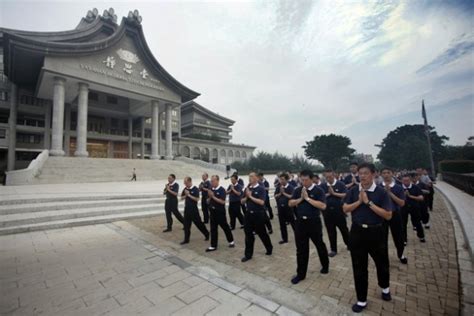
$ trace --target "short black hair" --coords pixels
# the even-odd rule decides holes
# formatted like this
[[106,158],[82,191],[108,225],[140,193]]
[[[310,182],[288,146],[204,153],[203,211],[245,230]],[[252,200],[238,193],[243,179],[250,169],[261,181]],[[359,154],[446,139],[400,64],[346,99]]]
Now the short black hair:
[[376,169],[374,164],[370,163],[365,163],[365,162],[359,165],[358,166],[358,171],[359,171],[364,168],[365,168],[369,169],[371,173],[375,173],[375,171]]
[[334,173],[334,170],[332,169],[328,169],[324,170],[324,173]]
[[393,169],[391,167],[385,166],[381,168],[380,171],[381,172],[385,171],[386,170],[391,171],[389,172],[393,172]]
[[261,172],[260,171],[257,175],[260,177],[263,177],[265,175]]
[[313,178],[320,179],[320,176],[318,174],[314,174],[313,177]]
[[192,181],[192,178],[189,176],[187,176],[183,179],[186,181]]
[[168,175],[174,179],[176,179],[176,178],[175,174],[170,174]]
[[314,173],[310,170],[309,169],[305,169],[300,172],[300,176],[308,176],[311,180],[314,176]]
[[281,173],[279,176],[279,178],[285,178],[283,179],[289,180],[289,176],[288,173]]
[[237,180],[238,179],[238,175],[234,173],[231,177],[232,178],[236,179]]
[[210,178],[214,177],[218,180],[220,180],[220,177],[218,175],[214,175]]
[[359,164],[355,161],[351,162],[349,165],[349,166],[356,165],[354,166],[359,166]]

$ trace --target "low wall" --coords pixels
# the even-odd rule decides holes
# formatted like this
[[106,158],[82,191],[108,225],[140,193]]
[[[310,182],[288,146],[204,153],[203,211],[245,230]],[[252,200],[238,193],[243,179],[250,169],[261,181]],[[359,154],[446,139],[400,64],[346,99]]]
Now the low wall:
[[[182,156],[178,156],[180,157],[175,157],[175,160],[181,161],[199,166],[205,168],[210,169],[214,169],[220,172],[226,173],[226,167],[225,165],[209,163],[201,160],[197,160]],[[230,175],[237,170],[231,169],[229,173]]]
[[471,195],[474,195],[474,174],[465,174],[449,172],[442,172],[442,177],[443,181],[447,182],[452,185],[465,192]]
[[44,164],[49,156],[49,150],[44,150],[33,160],[32,160],[26,169],[15,170],[6,172],[6,185],[22,185],[29,184],[33,183],[34,178],[39,175]]

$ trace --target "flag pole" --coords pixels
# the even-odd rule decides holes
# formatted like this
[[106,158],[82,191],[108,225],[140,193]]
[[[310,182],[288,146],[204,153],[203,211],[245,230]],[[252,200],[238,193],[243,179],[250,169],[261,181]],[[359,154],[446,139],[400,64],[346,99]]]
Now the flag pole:
[[433,155],[431,144],[430,135],[430,130],[428,124],[425,106],[424,104],[424,100],[422,100],[422,116],[424,120],[424,126],[425,134],[427,138],[427,140],[429,155],[431,167],[431,174],[434,179],[435,177],[435,171]]

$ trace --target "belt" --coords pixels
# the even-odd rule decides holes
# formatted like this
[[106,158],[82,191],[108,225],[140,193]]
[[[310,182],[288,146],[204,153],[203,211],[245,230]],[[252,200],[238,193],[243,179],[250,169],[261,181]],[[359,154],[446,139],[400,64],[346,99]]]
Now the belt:
[[303,216],[299,216],[298,219],[307,220],[312,219],[316,219],[319,217],[317,216],[313,217]]
[[362,224],[354,223],[352,224],[358,227],[366,229],[371,228],[376,228],[383,227],[384,223],[374,224]]

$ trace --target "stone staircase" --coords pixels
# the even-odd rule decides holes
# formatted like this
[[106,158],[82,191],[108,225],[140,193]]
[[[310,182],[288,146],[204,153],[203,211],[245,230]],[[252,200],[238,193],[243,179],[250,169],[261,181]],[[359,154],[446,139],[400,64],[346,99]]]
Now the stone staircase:
[[133,168],[137,169],[136,170],[138,181],[165,180],[170,173],[174,173],[179,180],[186,176],[190,176],[196,179],[200,179],[203,172],[207,172],[210,174],[218,174],[224,176],[224,172],[208,167],[208,168],[176,160],[152,160],[130,159],[90,158],[68,157],[52,157],[50,156],[44,164],[38,176],[33,180],[32,184],[76,183],[103,182],[110,182],[127,181],[131,179]]
[[[146,194],[142,195],[122,195],[118,196],[110,195],[66,197],[0,201],[0,235],[56,228],[103,223],[140,217],[144,217],[155,216],[164,213],[164,204],[165,198],[156,194]],[[183,209],[183,202],[181,200],[179,205],[181,212]]]

